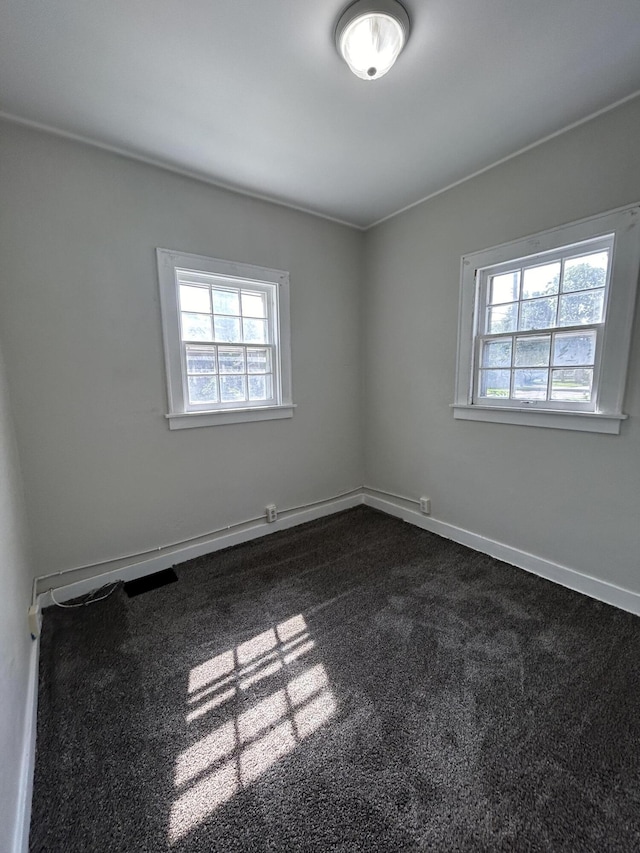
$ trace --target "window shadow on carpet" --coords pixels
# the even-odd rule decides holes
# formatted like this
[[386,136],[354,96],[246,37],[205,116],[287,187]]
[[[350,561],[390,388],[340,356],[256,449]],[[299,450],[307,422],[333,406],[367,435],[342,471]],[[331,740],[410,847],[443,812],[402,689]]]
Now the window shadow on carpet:
[[[337,700],[330,688],[327,673],[302,615],[296,615],[271,627],[248,640],[193,667],[189,673],[185,709],[186,730],[198,720],[198,737],[179,754],[175,763],[174,780],[176,796],[171,806],[168,825],[168,841],[173,844],[198,827],[222,805],[250,786],[278,761],[295,751],[300,744],[328,723],[337,711]],[[202,735],[201,727],[210,718],[210,729]],[[249,703],[246,695],[250,690],[256,694]]]

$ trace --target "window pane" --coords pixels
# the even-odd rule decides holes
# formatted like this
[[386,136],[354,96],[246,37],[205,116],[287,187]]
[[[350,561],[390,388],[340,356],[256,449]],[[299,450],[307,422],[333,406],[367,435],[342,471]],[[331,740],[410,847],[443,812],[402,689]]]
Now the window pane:
[[271,399],[272,395],[271,390],[271,376],[265,375],[252,375],[248,377],[249,387],[249,400],[264,400]]
[[240,312],[239,296],[239,292],[234,290],[223,290],[212,288],[213,311],[216,313],[239,316]]
[[220,347],[218,352],[219,368],[221,373],[245,373],[244,360],[244,351],[240,348],[224,348]]
[[180,306],[183,311],[198,312],[204,312],[206,313],[211,311],[209,288],[183,285],[180,285]]
[[489,308],[487,314],[487,332],[491,334],[497,333],[514,331],[516,329],[517,317],[517,303],[510,304]]
[[242,314],[246,317],[252,317],[263,318],[266,316],[265,309],[265,293],[242,291],[241,297],[242,301]]
[[248,343],[266,343],[266,321],[257,319],[243,319],[243,333],[244,341]]
[[565,261],[563,282],[562,287],[563,292],[591,289],[592,288],[604,287],[606,280],[606,274],[608,263],[608,251],[603,251]]
[[515,365],[521,367],[525,366],[530,367],[549,366],[549,361],[551,336],[516,338]]
[[558,322],[558,326],[565,326],[598,323],[602,322],[604,299],[604,289],[585,291],[560,297],[560,306]]
[[218,402],[217,378],[214,376],[188,376],[188,387],[189,401],[191,404],[214,403]]
[[187,373],[213,373],[217,371],[216,362],[216,356],[215,349],[199,349],[188,347],[186,352],[187,368]]
[[483,367],[510,367],[511,363],[511,354],[512,344],[511,339],[504,339],[485,342],[483,349],[482,364]]
[[574,369],[552,370],[551,400],[563,400],[569,402],[589,402],[591,399],[591,392],[593,380],[593,369],[588,368],[584,369]]
[[517,399],[542,400],[547,400],[547,394],[548,370],[544,369],[516,369],[514,379],[514,388],[513,397]]
[[547,328],[556,325],[556,315],[557,297],[537,299],[528,302],[523,302],[521,306],[520,321],[519,330],[529,330]]
[[222,402],[246,401],[247,397],[246,392],[246,376],[242,375],[240,376],[229,375],[225,376],[220,376],[220,390]]
[[240,319],[229,317],[224,317],[216,315],[214,320],[215,330],[215,341],[238,342],[241,340],[240,333]]
[[518,295],[520,276],[520,270],[513,272],[497,275],[491,277],[490,296],[490,300],[491,304],[512,302],[518,299]]
[[182,327],[182,340],[212,340],[211,316],[207,314],[185,313],[181,313]]
[[266,349],[247,349],[247,369],[248,373],[264,373],[271,372],[271,366],[270,351]]
[[593,365],[595,358],[596,336],[595,330],[583,333],[579,332],[556,334],[554,341],[553,365]]
[[559,288],[560,273],[561,265],[559,261],[554,263],[525,269],[524,274],[522,299],[527,299],[544,296],[557,293]]
[[509,397],[510,385],[510,370],[480,370],[480,397]]

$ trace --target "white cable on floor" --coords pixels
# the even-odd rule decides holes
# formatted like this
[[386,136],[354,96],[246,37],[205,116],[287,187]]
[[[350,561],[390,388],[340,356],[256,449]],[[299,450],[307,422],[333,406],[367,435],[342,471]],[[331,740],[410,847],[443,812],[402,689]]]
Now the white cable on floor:
[[[52,600],[55,605],[61,608],[77,608],[101,601],[109,597],[116,589],[120,582],[106,585],[97,590],[87,600],[72,604],[67,604],[56,600],[53,588],[49,590],[50,595]],[[112,588],[103,595],[99,597],[95,597],[99,592],[110,586]]]

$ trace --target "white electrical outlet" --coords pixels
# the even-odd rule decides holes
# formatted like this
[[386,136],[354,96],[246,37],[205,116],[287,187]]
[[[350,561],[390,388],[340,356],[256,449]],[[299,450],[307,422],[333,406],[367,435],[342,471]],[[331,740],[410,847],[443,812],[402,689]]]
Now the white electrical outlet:
[[275,504],[268,504],[265,509],[267,522],[272,523],[277,520],[277,508]]
[[431,512],[431,499],[427,497],[421,497],[419,502],[420,506],[420,512],[428,516]]
[[28,620],[29,628],[32,638],[36,639],[40,636],[42,624],[42,615],[40,603],[35,604],[30,607],[28,611]]

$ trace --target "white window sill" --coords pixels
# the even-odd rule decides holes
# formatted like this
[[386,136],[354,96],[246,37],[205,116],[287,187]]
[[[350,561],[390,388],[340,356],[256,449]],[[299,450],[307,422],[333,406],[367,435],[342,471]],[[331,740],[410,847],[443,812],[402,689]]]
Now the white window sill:
[[169,426],[171,430],[231,424],[247,422],[291,418],[296,404],[281,405],[257,408],[231,409],[216,411],[180,413],[172,413],[165,416],[169,422]]
[[619,434],[621,423],[629,416],[622,414],[606,414],[586,412],[570,412],[559,410],[546,410],[510,407],[500,408],[495,406],[461,405],[453,404],[454,419],[473,420],[518,425],[613,434]]

